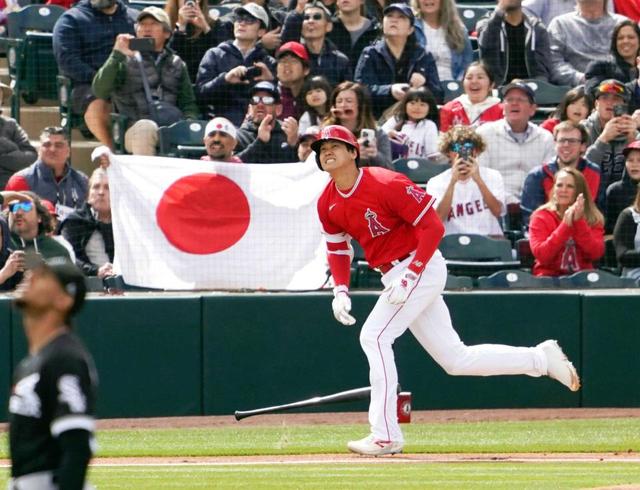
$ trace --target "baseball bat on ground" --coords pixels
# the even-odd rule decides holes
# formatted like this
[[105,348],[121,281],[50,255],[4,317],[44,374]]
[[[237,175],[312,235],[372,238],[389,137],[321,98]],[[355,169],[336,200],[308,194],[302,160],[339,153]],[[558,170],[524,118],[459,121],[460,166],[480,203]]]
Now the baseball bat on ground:
[[322,405],[327,404],[354,401],[368,398],[372,389],[369,387],[354,389],[340,392],[324,396],[318,396],[304,400],[285,404],[245,411],[235,411],[234,414],[237,421],[251,416],[262,414],[273,413],[290,410],[296,408]]

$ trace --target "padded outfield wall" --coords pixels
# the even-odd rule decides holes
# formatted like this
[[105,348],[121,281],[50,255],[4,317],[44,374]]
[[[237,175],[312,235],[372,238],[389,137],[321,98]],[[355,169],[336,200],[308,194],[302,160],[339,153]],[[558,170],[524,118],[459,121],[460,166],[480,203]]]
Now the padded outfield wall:
[[[359,328],[378,296],[371,292],[354,292],[354,314],[359,321],[355,327],[343,327],[331,317],[331,293],[279,294],[132,294],[116,297],[92,296],[76,321],[77,330],[94,355],[100,377],[98,412],[100,418],[127,417],[230,414],[237,409],[250,409],[368,385],[368,372],[365,358],[359,346]],[[583,389],[573,394],[555,381],[522,376],[480,377],[454,377],[445,374],[408,332],[396,342],[395,349],[402,389],[413,393],[414,409],[514,408],[533,407],[639,407],[640,399],[640,290],[615,292],[452,292],[444,295],[458,332],[467,345],[484,342],[529,346],[548,338],[557,338],[582,375]],[[0,299],[0,404],[6,407],[12,369],[26,353],[26,344],[18,313],[11,309],[8,297]],[[365,410],[366,402],[333,405],[330,410]],[[1,413],[6,421],[6,408]]]

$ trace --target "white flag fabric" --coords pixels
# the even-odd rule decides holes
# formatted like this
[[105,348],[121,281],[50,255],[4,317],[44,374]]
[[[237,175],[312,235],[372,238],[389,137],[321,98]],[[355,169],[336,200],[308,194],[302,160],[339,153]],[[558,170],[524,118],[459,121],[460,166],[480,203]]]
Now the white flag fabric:
[[225,289],[308,290],[320,288],[326,281],[326,252],[316,208],[317,199],[328,182],[328,175],[320,171],[312,160],[302,163],[280,164],[239,164],[156,157],[112,155],[108,171],[111,200],[115,255],[114,267],[129,285],[172,290]]

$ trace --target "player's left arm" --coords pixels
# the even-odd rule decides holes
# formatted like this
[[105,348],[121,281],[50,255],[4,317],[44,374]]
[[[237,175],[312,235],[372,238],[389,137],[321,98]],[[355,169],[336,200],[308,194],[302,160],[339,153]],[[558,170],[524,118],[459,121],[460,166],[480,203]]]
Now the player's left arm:
[[389,193],[390,199],[390,204],[401,218],[415,226],[418,242],[414,258],[403,273],[387,288],[388,293],[387,300],[392,304],[403,304],[413,289],[425,267],[435,252],[444,234],[445,228],[434,207],[435,199],[419,187],[407,179],[403,178],[395,180],[391,186],[396,188]]

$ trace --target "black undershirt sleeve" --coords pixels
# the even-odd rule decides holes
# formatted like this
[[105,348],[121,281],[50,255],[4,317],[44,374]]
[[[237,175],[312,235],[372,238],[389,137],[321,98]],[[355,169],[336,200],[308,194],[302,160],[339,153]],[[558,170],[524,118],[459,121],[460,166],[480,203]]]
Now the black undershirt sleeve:
[[82,490],[87,472],[87,467],[92,455],[90,444],[91,433],[82,429],[73,429],[61,433],[58,438],[62,454],[60,466],[57,472],[57,482],[60,490]]

